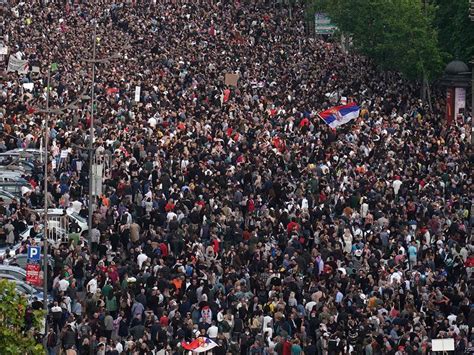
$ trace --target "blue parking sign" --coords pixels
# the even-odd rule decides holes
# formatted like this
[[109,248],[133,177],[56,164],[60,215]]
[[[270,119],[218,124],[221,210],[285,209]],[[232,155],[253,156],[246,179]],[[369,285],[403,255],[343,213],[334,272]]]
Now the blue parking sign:
[[27,256],[28,260],[33,261],[39,261],[41,256],[41,247],[37,246],[29,246]]

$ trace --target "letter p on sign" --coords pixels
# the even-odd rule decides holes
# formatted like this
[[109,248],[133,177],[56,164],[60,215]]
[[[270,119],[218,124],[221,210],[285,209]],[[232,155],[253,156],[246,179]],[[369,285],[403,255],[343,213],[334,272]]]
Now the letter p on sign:
[[28,260],[33,261],[39,261],[41,256],[41,248],[38,246],[29,246],[28,249]]

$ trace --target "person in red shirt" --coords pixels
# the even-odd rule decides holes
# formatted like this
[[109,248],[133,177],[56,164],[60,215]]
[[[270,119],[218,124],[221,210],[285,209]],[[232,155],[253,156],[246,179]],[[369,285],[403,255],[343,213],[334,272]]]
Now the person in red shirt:
[[212,236],[211,245],[212,243],[213,250],[216,255],[218,254],[220,247],[220,243],[219,239],[215,236]]
[[307,119],[306,117],[302,119],[299,124],[300,128],[306,127],[309,126],[310,123],[308,117]]
[[251,214],[255,211],[255,202],[253,198],[253,195],[251,195],[247,202],[247,211],[250,215]]
[[292,218],[291,222],[288,223],[287,228],[287,233],[290,234],[293,232],[298,232],[300,227],[298,223],[296,222],[295,218]]
[[170,211],[174,210],[175,206],[173,199],[170,199],[166,205],[165,206],[165,210],[166,212],[170,212]]
[[291,350],[292,344],[289,339],[286,339],[283,344],[283,355],[291,355],[292,351]]
[[114,285],[119,279],[119,275],[116,267],[114,263],[113,265],[109,266],[108,271],[108,276]]
[[164,257],[168,256],[169,255],[168,248],[167,244],[166,244],[163,242],[162,241],[159,245],[159,247],[161,251],[161,255]]

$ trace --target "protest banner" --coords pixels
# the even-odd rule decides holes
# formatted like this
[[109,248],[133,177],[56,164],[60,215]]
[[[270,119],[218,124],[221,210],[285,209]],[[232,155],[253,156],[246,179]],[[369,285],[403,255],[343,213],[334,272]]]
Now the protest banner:
[[140,86],[136,86],[135,89],[135,102],[139,102],[140,100],[141,88]]
[[239,75],[234,73],[226,73],[225,76],[225,85],[237,87],[237,84],[239,79]]
[[14,55],[10,55],[7,70],[7,72],[18,72],[18,74],[24,74],[28,73],[29,68],[28,61],[26,60],[21,60],[15,57]]
[[34,83],[24,83],[23,86],[24,89],[27,90],[32,91],[34,88]]

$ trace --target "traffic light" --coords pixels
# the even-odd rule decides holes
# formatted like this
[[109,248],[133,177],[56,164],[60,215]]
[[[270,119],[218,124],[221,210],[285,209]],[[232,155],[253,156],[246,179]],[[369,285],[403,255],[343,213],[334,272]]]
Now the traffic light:
[[469,3],[469,18],[472,20],[470,21],[474,21],[474,0],[470,0]]

